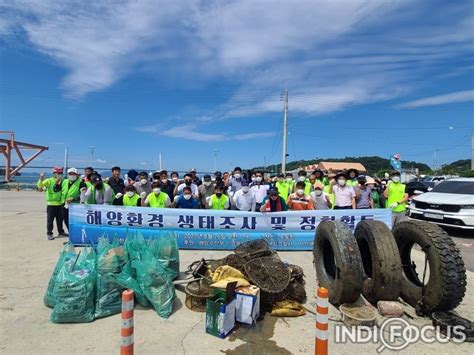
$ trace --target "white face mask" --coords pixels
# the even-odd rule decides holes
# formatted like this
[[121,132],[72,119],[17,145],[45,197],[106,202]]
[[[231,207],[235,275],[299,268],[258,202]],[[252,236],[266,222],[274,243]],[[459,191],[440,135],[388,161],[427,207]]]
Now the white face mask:
[[134,191],[127,191],[126,194],[128,197],[133,197],[135,193]]
[[169,181],[166,179],[161,179],[161,182],[165,184]]
[[174,182],[178,181],[178,178],[177,177],[173,177],[172,180]]
[[306,177],[304,176],[299,176],[298,179],[300,181],[305,181],[306,179]]
[[400,182],[400,177],[398,176],[393,176],[392,179],[392,181],[396,183]]
[[256,177],[251,177],[251,181],[254,182],[256,181]]
[[292,182],[294,180],[291,178],[286,178],[287,183],[288,182]]
[[296,191],[298,195],[303,195],[304,194],[304,190],[303,189],[299,189]]
[[234,173],[234,177],[237,179],[240,179],[241,178],[241,174],[239,173]]
[[255,178],[257,182],[261,182],[262,181],[262,177],[258,176],[260,177],[257,177]]
[[159,188],[154,188],[153,191],[155,194],[159,194],[161,191],[161,189]]
[[72,174],[68,176],[69,180],[72,181],[76,181],[78,177],[76,176],[78,175],[72,175]]
[[341,179],[337,180],[337,182],[340,186],[344,186],[346,184],[346,180],[344,179]]
[[249,186],[243,186],[242,189],[243,193],[248,193],[249,191]]
[[140,182],[143,186],[144,185],[149,181],[146,179],[141,179]]
[[212,184],[212,181],[204,181],[203,184],[208,187]]
[[320,190],[315,190],[315,194],[318,196],[322,195],[322,191]]
[[182,196],[185,198],[183,199],[189,200],[191,197],[191,195],[187,194]]

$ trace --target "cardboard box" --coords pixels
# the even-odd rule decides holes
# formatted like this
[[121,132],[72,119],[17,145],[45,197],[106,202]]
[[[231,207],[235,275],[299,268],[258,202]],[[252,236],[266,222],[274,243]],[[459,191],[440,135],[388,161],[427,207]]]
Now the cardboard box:
[[235,306],[236,302],[234,293],[236,282],[228,285],[226,290],[215,289],[214,296],[206,301],[206,333],[222,338],[224,338],[235,328]]
[[251,286],[240,287],[236,289],[235,293],[236,297],[236,321],[245,324],[252,325],[256,323],[256,321],[260,314],[260,289],[256,286],[251,285]]

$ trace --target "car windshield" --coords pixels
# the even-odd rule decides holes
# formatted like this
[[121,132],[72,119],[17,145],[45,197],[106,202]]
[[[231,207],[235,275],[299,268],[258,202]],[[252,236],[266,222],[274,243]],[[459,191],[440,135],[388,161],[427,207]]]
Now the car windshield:
[[431,190],[431,192],[445,193],[460,194],[465,194],[474,195],[474,181],[444,181],[438,185]]

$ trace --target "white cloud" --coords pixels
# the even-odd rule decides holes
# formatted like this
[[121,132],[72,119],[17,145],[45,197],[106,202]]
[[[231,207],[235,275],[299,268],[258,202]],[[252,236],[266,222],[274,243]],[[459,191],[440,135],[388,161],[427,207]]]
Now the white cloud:
[[474,101],[474,90],[467,90],[446,94],[428,97],[404,103],[395,107],[399,108],[414,108],[428,106],[435,106],[463,102]]
[[[3,6],[7,11],[7,20],[0,20],[0,35],[9,38],[19,34],[18,28],[22,28],[28,40],[36,48],[67,70],[62,85],[67,95],[80,100],[90,93],[106,89],[137,70],[145,70],[164,82],[171,78],[177,86],[197,82],[205,86],[207,81],[215,79],[236,88],[233,94],[221,94],[222,104],[210,112],[199,112],[202,122],[281,112],[282,106],[277,93],[287,87],[290,91],[290,112],[310,116],[341,110],[350,105],[357,105],[397,98],[429,84],[426,78],[431,76],[431,72],[456,57],[472,57],[472,28],[473,14],[469,4],[434,5],[422,2],[365,0],[337,1],[332,0],[287,2],[275,2],[240,0],[230,2],[214,1],[139,1],[101,2],[28,0],[6,2]],[[194,135],[195,140],[223,140],[229,138],[224,134],[212,135],[170,127],[160,119],[161,126],[156,125],[138,128],[140,132],[157,133],[164,131],[171,136],[180,137]],[[426,17],[426,12],[435,9],[444,16]]]
[[273,132],[259,132],[255,133],[249,133],[233,135],[232,134],[231,139],[238,140],[249,140],[253,139],[266,138],[275,136],[275,133]]
[[[274,132],[253,132],[249,133],[229,134],[222,133],[218,132],[214,133],[206,133],[198,131],[198,127],[194,124],[185,124],[187,125],[178,126],[167,129],[161,132],[153,132],[167,137],[184,139],[187,140],[202,142],[209,142],[226,141],[237,140],[239,141],[257,139],[266,138],[274,136]],[[152,133],[151,131],[148,132]]]
[[165,130],[161,133],[162,135],[174,138],[179,138],[188,140],[204,142],[208,142],[221,141],[226,139],[225,135],[218,133],[212,134],[214,133],[203,133],[196,131],[196,126],[191,124],[187,125],[179,126]]

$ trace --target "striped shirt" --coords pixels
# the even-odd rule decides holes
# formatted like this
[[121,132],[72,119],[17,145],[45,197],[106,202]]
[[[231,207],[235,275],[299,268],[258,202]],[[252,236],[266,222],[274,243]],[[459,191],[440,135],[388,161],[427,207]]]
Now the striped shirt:
[[293,193],[289,195],[287,202],[288,208],[291,210],[314,210],[314,203],[312,199],[309,195],[304,195],[300,196],[296,193]]

